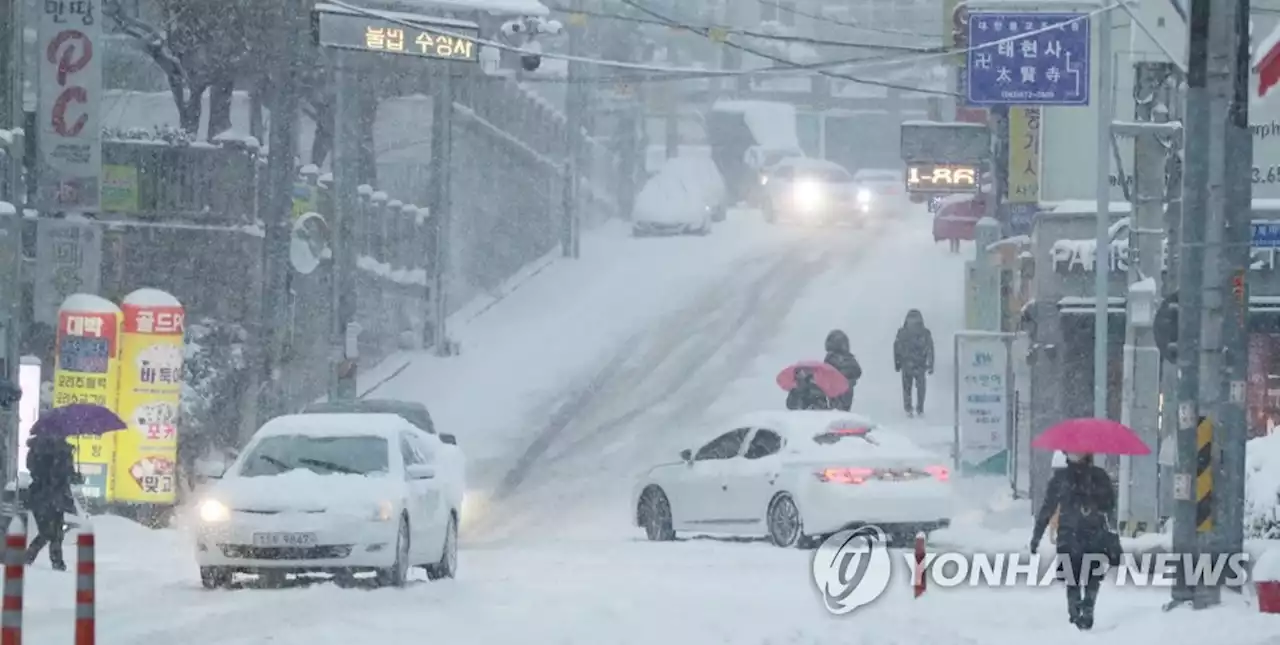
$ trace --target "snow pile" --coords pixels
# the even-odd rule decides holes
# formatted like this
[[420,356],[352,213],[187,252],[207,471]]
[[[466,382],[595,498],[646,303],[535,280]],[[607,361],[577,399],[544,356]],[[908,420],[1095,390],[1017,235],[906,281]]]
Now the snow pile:
[[1251,440],[1247,443],[1244,522],[1246,538],[1280,539],[1280,432]]
[[649,179],[636,198],[632,220],[663,223],[683,223],[696,224],[704,220],[708,212],[724,202],[726,189],[723,179],[713,160],[708,157],[683,156],[669,159],[654,177]]

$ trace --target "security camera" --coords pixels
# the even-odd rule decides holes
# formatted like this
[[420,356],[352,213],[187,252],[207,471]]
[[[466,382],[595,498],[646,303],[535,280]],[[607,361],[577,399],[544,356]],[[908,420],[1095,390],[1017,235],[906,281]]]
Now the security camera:
[[523,34],[528,32],[527,27],[522,20],[510,20],[502,24],[501,28],[504,35],[509,36],[514,36]]
[[520,60],[523,71],[533,72],[540,68],[541,56],[534,54],[522,54]]
[[557,20],[551,20],[539,19],[538,24],[539,32],[544,34],[553,35],[559,34],[563,29],[563,24]]

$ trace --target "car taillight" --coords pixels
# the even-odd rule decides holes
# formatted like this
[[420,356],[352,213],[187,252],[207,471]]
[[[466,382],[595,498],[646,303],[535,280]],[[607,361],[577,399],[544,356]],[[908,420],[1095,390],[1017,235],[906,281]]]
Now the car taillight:
[[947,481],[949,478],[949,469],[944,466],[938,465],[925,467],[923,470],[937,479],[941,481]]
[[875,474],[874,469],[860,468],[830,468],[817,473],[818,478],[823,482],[847,484],[861,484],[865,482]]

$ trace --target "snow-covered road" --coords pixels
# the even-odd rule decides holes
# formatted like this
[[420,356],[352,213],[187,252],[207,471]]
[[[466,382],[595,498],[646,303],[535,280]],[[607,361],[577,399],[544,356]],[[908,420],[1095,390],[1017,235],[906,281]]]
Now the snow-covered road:
[[[709,238],[664,240],[601,239],[579,266],[559,263],[461,329],[464,355],[443,360],[420,357],[375,396],[422,399],[473,459],[459,579],[386,590],[343,590],[329,584],[278,590],[202,591],[188,541],[180,530],[150,531],[110,517],[99,522],[99,642],[199,645],[489,644],[516,641],[601,645],[815,643],[882,645],[1072,643],[1201,643],[1230,621],[1233,645],[1274,643],[1277,621],[1234,605],[1206,613],[1161,614],[1165,589],[1104,589],[1095,634],[1084,637],[1066,623],[1061,589],[936,589],[915,601],[904,578],[875,604],[848,617],[834,618],[824,611],[810,579],[810,554],[760,544],[697,540],[652,545],[629,522],[628,497],[634,473],[687,447],[689,436],[744,410],[781,406],[782,394],[772,380],[779,368],[798,359],[821,357],[824,334],[833,327],[846,329],[865,371],[855,407],[887,422],[902,421],[898,379],[892,370],[891,341],[907,307],[922,309],[941,351],[925,419],[906,425],[929,443],[945,441],[950,402],[947,338],[961,325],[962,258],[933,245],[924,213],[879,231],[793,231],[734,221]],[[27,642],[70,642],[73,615],[72,578],[48,570],[43,562],[29,573]],[[1013,507],[994,494],[1000,482],[972,482],[966,518],[980,525],[991,511]]]

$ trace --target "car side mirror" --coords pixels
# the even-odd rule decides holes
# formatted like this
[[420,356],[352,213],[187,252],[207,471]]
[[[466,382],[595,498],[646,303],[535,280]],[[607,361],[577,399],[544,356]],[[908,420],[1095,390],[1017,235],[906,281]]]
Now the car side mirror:
[[439,437],[442,443],[457,446],[457,441],[455,435],[441,433]]
[[690,449],[686,449],[681,451],[680,456],[683,461],[691,463],[693,459],[692,451]]
[[409,480],[427,480],[435,478],[436,472],[434,466],[423,464],[414,464],[406,467],[406,475]]
[[200,460],[196,462],[194,470],[197,476],[206,479],[214,480],[221,479],[227,469],[227,464],[220,462]]

